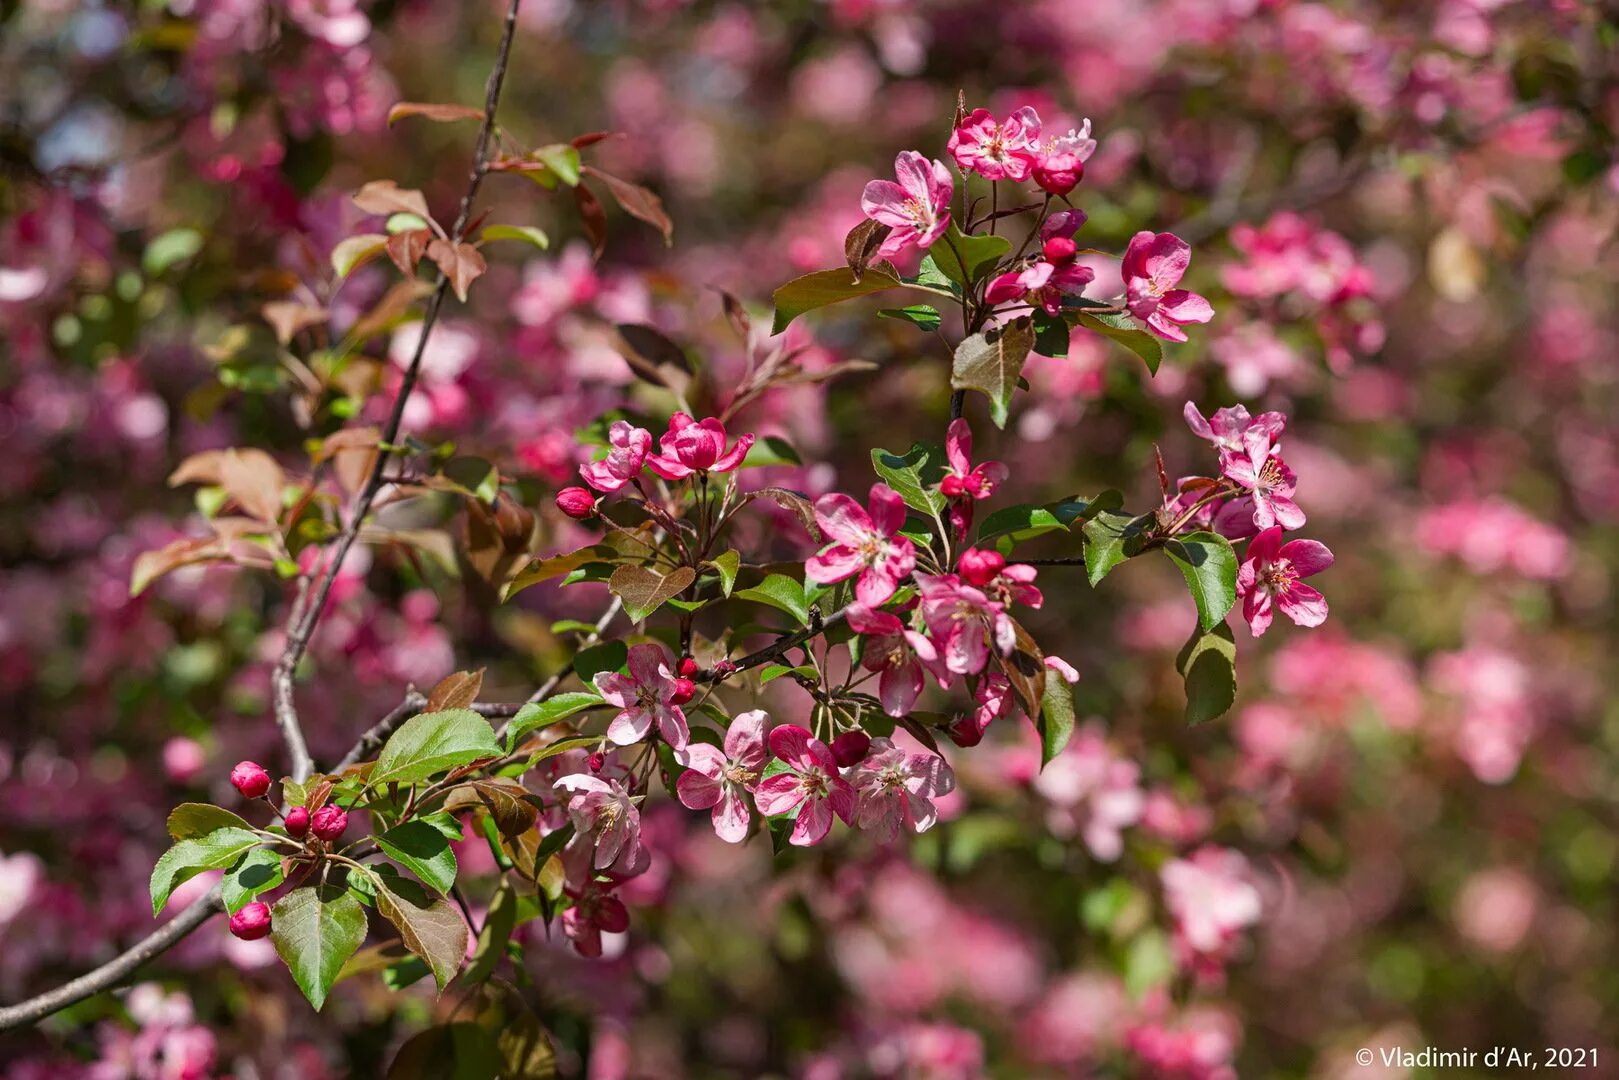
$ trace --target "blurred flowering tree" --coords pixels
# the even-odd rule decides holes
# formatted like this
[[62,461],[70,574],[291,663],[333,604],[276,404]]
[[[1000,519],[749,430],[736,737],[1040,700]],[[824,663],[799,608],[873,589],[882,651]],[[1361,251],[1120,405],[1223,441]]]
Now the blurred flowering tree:
[[410,1075],[1339,1075],[1360,1046],[1562,1045],[1610,1061],[1615,987],[1604,888],[1615,861],[1611,582],[1619,472],[1613,393],[1615,25],[1581,2],[1267,3],[389,4],[201,2],[0,4],[0,431],[0,676],[13,720],[0,731],[0,1011],[0,1056],[15,1076]]

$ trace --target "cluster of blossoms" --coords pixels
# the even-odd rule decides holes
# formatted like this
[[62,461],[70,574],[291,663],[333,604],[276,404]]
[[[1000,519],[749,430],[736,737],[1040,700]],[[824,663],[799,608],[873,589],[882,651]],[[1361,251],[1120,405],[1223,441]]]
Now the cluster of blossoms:
[[1191,401],[1184,406],[1185,419],[1194,433],[1211,443],[1219,451],[1220,477],[1182,477],[1172,498],[1166,491],[1165,512],[1209,528],[1231,540],[1250,539],[1236,582],[1244,616],[1256,638],[1266,632],[1277,609],[1304,628],[1322,625],[1328,615],[1327,602],[1319,591],[1300,580],[1329,568],[1334,560],[1331,552],[1319,542],[1301,539],[1283,541],[1284,533],[1304,526],[1306,516],[1293,499],[1298,479],[1281,456],[1280,436],[1287,422],[1281,413],[1267,412],[1253,418],[1242,405],[1223,408],[1207,419]]

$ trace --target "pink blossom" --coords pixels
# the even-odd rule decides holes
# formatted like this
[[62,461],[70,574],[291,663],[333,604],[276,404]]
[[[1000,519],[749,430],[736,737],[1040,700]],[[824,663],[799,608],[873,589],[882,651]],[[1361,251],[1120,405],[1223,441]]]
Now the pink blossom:
[[1039,236],[1043,242],[1056,238],[1071,239],[1089,218],[1083,210],[1069,209],[1050,214],[1039,228]]
[[1333,564],[1333,553],[1319,542],[1299,539],[1282,544],[1282,527],[1274,526],[1262,531],[1250,541],[1238,575],[1238,594],[1243,600],[1243,612],[1255,637],[1263,635],[1272,621],[1274,605],[1299,626],[1312,627],[1321,625],[1328,616],[1327,602],[1320,592],[1299,580],[1325,570]]
[[593,683],[606,701],[621,708],[607,728],[608,738],[619,745],[630,745],[645,739],[655,721],[664,740],[677,751],[684,748],[689,737],[684,711],[672,701],[682,690],[673,674],[674,660],[667,647],[651,641],[633,646],[628,651],[627,663],[629,675],[606,671],[596,673]]
[[245,760],[238,763],[232,770],[229,778],[231,783],[244,798],[255,799],[264,795],[270,787],[271,779],[266,770],[255,762]]
[[1033,180],[1044,190],[1055,195],[1067,195],[1084,176],[1084,164],[1096,150],[1097,142],[1091,136],[1091,125],[1089,119],[1085,119],[1078,129],[1073,129],[1063,135],[1050,138],[1037,143],[1039,158],[1032,171]]
[[1192,401],[1187,401],[1183,408],[1184,419],[1194,434],[1212,444],[1222,452],[1238,453],[1244,450],[1243,436],[1251,429],[1257,429],[1265,433],[1272,444],[1285,428],[1286,418],[1282,413],[1272,411],[1263,413],[1257,418],[1251,417],[1247,409],[1241,404],[1219,408],[1211,418],[1206,418]]
[[1050,803],[1046,821],[1054,833],[1063,836],[1079,833],[1097,860],[1114,862],[1123,851],[1122,830],[1139,822],[1145,805],[1138,764],[1117,754],[1107,742],[1099,726],[1091,723],[1078,732],[1063,751],[1047,764],[1034,780],[1034,789]]
[[1167,907],[1174,921],[1177,940],[1195,953],[1215,954],[1220,952],[1245,928],[1258,922],[1261,911],[1261,898],[1250,878],[1248,863],[1239,852],[1213,846],[1203,846],[1187,858],[1171,860],[1160,872]]
[[206,752],[196,740],[181,735],[166,740],[162,751],[165,774],[171,781],[181,784],[188,784],[200,774],[206,763]]
[[1012,651],[1015,641],[1015,627],[1000,603],[993,601],[982,591],[965,584],[955,575],[917,575],[924,621],[947,670],[956,674],[972,675],[982,672],[988,660],[991,641],[999,654],[1006,655]]
[[869,671],[880,672],[879,697],[887,714],[896,718],[908,715],[924,686],[924,670],[933,670],[936,675],[943,674],[937,667],[938,655],[933,643],[917,632],[908,628],[897,616],[856,603],[849,607],[847,617],[848,625],[862,636],[861,664]]
[[1016,703],[1008,679],[1000,671],[989,671],[979,682],[974,692],[974,708],[972,712],[958,714],[946,730],[949,737],[956,745],[967,748],[978,745],[991,721],[1011,714]]
[[995,278],[986,289],[986,302],[992,305],[1014,302],[1026,303],[1054,316],[1061,312],[1063,296],[1080,296],[1096,275],[1090,267],[1071,262],[1059,265],[1040,259],[1021,271],[1010,271]]
[[968,497],[978,501],[989,498],[1009,474],[1008,468],[999,461],[985,461],[974,467],[971,462],[973,439],[969,424],[965,419],[957,417],[948,426],[945,446],[949,469],[940,482],[940,490],[949,498]]
[[904,151],[895,158],[895,170],[898,182],[875,179],[866,184],[860,205],[866,217],[889,227],[891,231],[878,249],[877,255],[890,258],[913,246],[926,249],[943,236],[951,221],[949,207],[953,192],[953,182],[946,166],[937,160],[930,161],[916,151]]
[[851,821],[855,810],[855,790],[842,778],[830,749],[803,727],[794,724],[775,727],[769,734],[769,749],[786,765],[786,770],[763,780],[755,789],[755,801],[760,813],[771,817],[796,812],[788,842],[796,846],[811,846],[821,841],[830,830],[834,813],[847,823]]
[[907,753],[885,738],[873,739],[868,756],[850,771],[849,778],[858,798],[854,819],[860,828],[873,831],[883,841],[893,840],[902,824],[918,834],[927,830],[937,821],[937,812],[930,797],[945,795],[954,789],[954,775],[947,763],[934,753]]
[[961,121],[949,138],[947,148],[963,172],[975,172],[991,181],[1006,179],[1018,182],[1026,181],[1041,157],[1035,145],[1040,133],[1041,122],[1034,108],[1026,106],[1017,110],[1003,123],[997,124],[990,112],[983,108],[976,109]]
[[641,857],[640,814],[629,793],[621,783],[582,773],[562,776],[553,785],[571,793],[568,809],[578,836],[593,837],[594,854],[592,865],[597,870],[634,867]]
[[1278,524],[1287,529],[1297,529],[1306,522],[1305,515],[1293,500],[1298,478],[1277,453],[1270,433],[1255,425],[1243,435],[1243,450],[1222,454],[1221,465],[1223,475],[1251,493],[1253,508],[1253,523],[1262,530]]
[[833,543],[806,562],[806,578],[817,583],[830,584],[858,575],[856,599],[868,607],[876,607],[886,602],[915,567],[915,547],[908,538],[896,535],[906,519],[903,499],[884,483],[873,485],[868,498],[869,513],[845,493],[823,495],[815,504],[816,522]]
[[605,493],[616,492],[639,476],[646,461],[651,443],[651,433],[627,422],[619,419],[609,427],[610,450],[606,458],[580,466],[580,475],[592,487]]
[[600,957],[602,953],[602,933],[622,933],[629,928],[629,916],[623,902],[609,892],[609,886],[596,882],[589,882],[580,890],[570,892],[574,902],[562,915],[563,930],[581,956],[592,958]]
[[719,839],[735,844],[746,838],[753,817],[745,794],[754,789],[769,755],[765,745],[764,726],[767,715],[761,710],[752,710],[735,715],[726,731],[723,752],[712,744],[693,742],[678,756],[687,769],[677,781],[677,795],[682,805],[695,810],[712,808],[712,824]]
[[740,465],[757,438],[753,433],[742,434],[727,451],[727,433],[722,421],[712,417],[697,421],[684,412],[676,412],[671,418],[667,432],[659,440],[660,453],[646,458],[646,466],[665,480],[680,480],[697,473],[732,471]]
[[1200,295],[1176,287],[1187,270],[1190,260],[1190,245],[1172,234],[1141,231],[1132,238],[1123,257],[1122,273],[1126,286],[1126,301],[1130,312],[1158,336],[1166,340],[1184,342],[1188,338],[1180,326],[1189,323],[1206,323],[1212,319],[1214,312],[1208,301]]

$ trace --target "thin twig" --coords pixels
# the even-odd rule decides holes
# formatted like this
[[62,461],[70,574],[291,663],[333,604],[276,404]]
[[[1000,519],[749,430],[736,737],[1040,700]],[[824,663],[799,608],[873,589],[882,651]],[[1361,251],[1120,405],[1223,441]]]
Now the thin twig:
[[[847,617],[848,609],[844,608],[823,619],[816,610],[812,609],[810,625],[801,630],[782,636],[770,645],[731,663],[730,669],[724,677],[759,666],[778,658],[787,651],[805,643],[827,630],[844,622]],[[720,681],[722,677],[712,667],[698,672],[693,678],[694,682],[701,683]]]
[[[383,485],[409,400],[418,377],[423,357],[450,285],[449,277],[441,270],[427,304],[415,349],[403,376],[380,440],[380,448],[368,477],[355,502],[350,519],[337,538],[318,583],[310,594],[307,583],[300,587],[300,599],[294,604],[287,641],[272,678],[275,715],[287,744],[294,778],[303,781],[314,769],[306,747],[294,700],[294,677],[321,617],[336,579],[370,509]],[[461,242],[470,220],[474,200],[488,169],[490,149],[500,95],[507,70],[521,0],[510,0],[496,59],[487,81],[484,114],[469,178],[450,237],[452,245]]]

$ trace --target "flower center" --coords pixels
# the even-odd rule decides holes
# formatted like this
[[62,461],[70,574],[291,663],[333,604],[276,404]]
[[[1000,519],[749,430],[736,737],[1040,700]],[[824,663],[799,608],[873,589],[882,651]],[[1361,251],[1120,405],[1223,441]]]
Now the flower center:
[[828,792],[828,777],[819,767],[813,767],[800,774],[799,785],[802,792],[809,798],[824,798]]
[[1260,576],[1264,585],[1273,592],[1284,593],[1290,589],[1293,583],[1298,580],[1298,576],[1290,561],[1280,559],[1263,570]]
[[906,779],[905,775],[899,767],[891,765],[881,770],[878,775],[878,783],[885,793],[896,793],[902,789]]
[[727,763],[723,770],[723,776],[727,782],[741,786],[751,785],[759,776],[758,772],[735,763]]
[[1273,456],[1266,460],[1259,473],[1258,479],[1260,486],[1266,489],[1273,489],[1281,485],[1283,481],[1283,477],[1279,460]]

